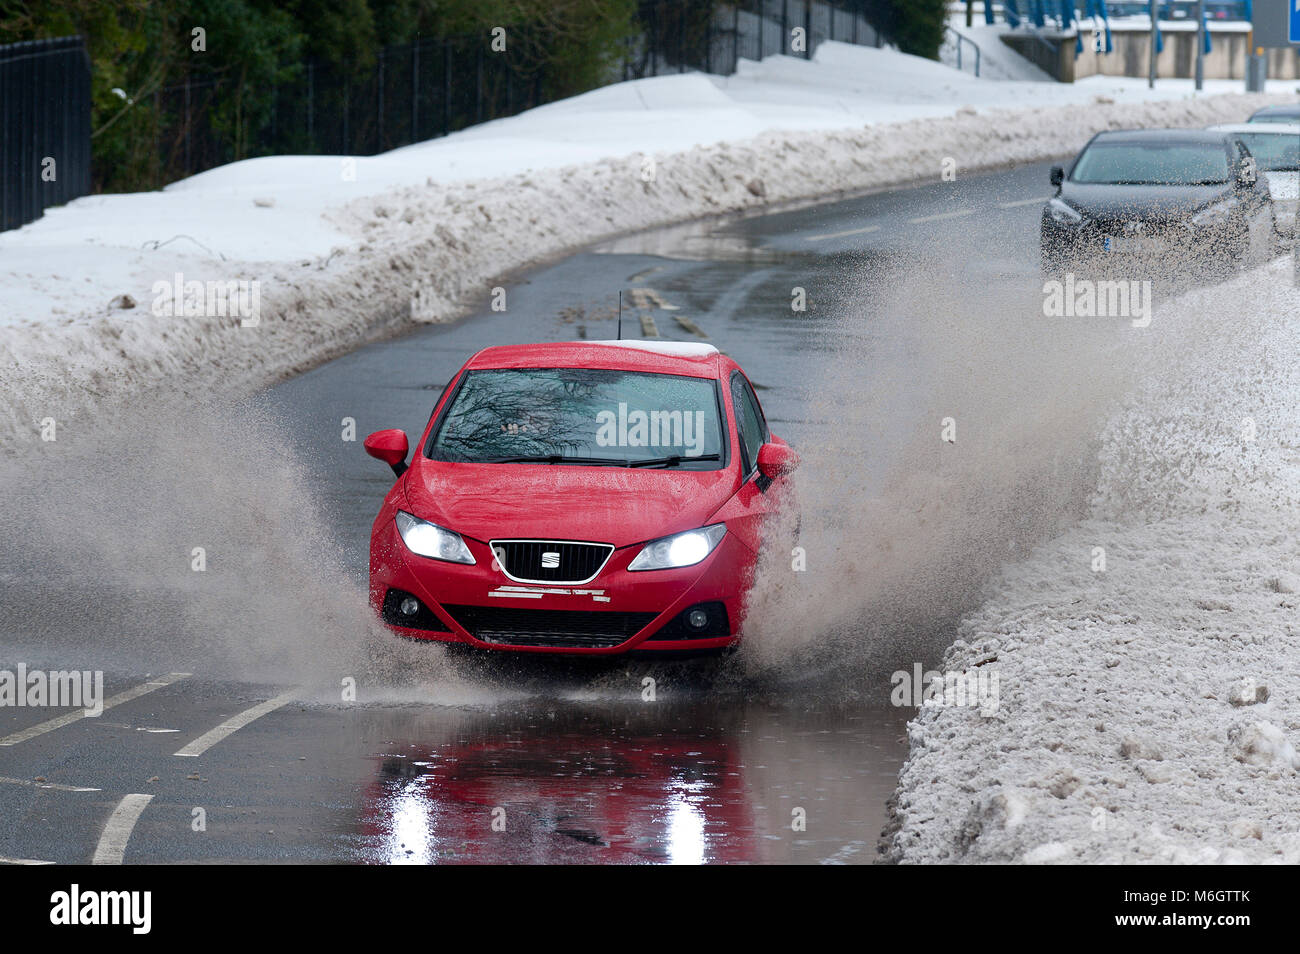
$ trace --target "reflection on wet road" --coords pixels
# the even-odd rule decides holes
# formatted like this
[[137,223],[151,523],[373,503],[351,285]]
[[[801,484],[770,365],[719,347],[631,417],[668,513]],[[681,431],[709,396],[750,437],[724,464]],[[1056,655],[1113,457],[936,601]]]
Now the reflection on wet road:
[[490,711],[463,711],[416,717],[413,724],[393,725],[394,736],[374,758],[375,770],[360,810],[359,860],[378,863],[481,862],[543,863],[870,862],[885,818],[884,800],[893,789],[900,762],[898,741],[905,729],[899,711],[809,712],[709,703],[678,704],[600,703],[529,704]]

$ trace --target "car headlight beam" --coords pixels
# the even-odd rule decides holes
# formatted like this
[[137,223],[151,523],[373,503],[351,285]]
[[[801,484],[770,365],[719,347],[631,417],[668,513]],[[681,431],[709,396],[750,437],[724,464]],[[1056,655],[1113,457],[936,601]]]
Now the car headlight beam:
[[405,545],[412,553],[429,558],[449,562],[473,565],[477,562],[460,535],[404,511],[398,510],[395,517],[396,527]]
[[635,571],[686,567],[700,563],[713,551],[726,533],[724,522],[650,541],[646,544],[629,565],[628,569]]

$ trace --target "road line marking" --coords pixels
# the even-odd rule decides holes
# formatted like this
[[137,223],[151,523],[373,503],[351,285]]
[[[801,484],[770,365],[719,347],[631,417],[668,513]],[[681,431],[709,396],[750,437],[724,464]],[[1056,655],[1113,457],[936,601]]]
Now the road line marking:
[[98,792],[102,789],[89,787],[73,786],[23,779],[0,776],[0,784],[10,784],[69,792]]
[[655,306],[662,310],[675,311],[680,307],[669,303],[661,296],[659,292],[652,288],[644,289],[646,297],[655,304]]
[[144,809],[154,797],[152,794],[128,794],[122,798],[107,821],[98,843],[91,863],[95,865],[118,865],[122,864],[125,851],[132,831]]
[[953,219],[968,216],[973,214],[978,210],[974,209],[965,209],[910,219],[908,224],[918,224]]
[[56,863],[50,861],[30,859],[23,859],[4,857],[0,856],[0,865],[40,866],[53,865]]
[[[47,721],[0,739],[0,746],[9,746],[18,744],[40,735],[73,723],[87,717],[84,709]],[[171,673],[161,679],[149,681],[118,694],[104,701],[102,709],[106,710],[187,678],[190,673]]]
[[806,241],[818,241],[874,232],[880,230],[881,226],[877,225],[863,227],[837,232],[815,235],[806,237]]
[[1048,201],[1048,197],[1040,197],[1012,202],[1000,203],[998,208],[1007,209],[1036,204],[1044,203]]
[[640,313],[640,322],[642,330],[642,334],[644,338],[659,338],[660,336],[656,325],[652,315],[648,313]]
[[191,742],[173,755],[180,757],[197,757],[225,738],[259,718],[289,703],[297,693],[297,689],[291,690],[242,712]]
[[634,288],[629,290],[629,295],[634,306],[639,309],[648,310],[654,308],[662,310],[673,311],[679,310],[679,306],[673,305],[667,302],[658,291],[652,288]]
[[707,339],[709,337],[692,319],[681,316],[674,316],[678,325],[686,331],[703,339]]

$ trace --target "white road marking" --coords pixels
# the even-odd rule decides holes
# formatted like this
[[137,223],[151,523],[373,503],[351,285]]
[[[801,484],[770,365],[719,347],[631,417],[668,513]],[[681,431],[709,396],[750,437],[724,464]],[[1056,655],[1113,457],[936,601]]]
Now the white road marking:
[[880,230],[881,226],[877,225],[869,226],[836,232],[809,236],[805,239],[808,241],[820,241],[873,232]]
[[918,224],[953,219],[968,216],[973,214],[978,210],[974,209],[965,209],[914,218],[909,220],[909,224]]
[[54,862],[41,860],[9,858],[0,856],[0,865],[42,866],[55,864]]
[[674,316],[675,319],[679,326],[689,333],[693,334],[702,339],[706,339],[709,337],[692,319],[681,316]]
[[652,288],[635,288],[628,291],[634,307],[645,310],[653,308],[670,311],[679,310],[679,306],[669,304],[658,291]]
[[134,726],[130,724],[106,722],[101,719],[97,719],[93,724],[95,728],[107,728],[140,731],[152,733],[173,733],[181,731],[177,729],[150,727],[146,726]]
[[647,312],[644,312],[639,315],[643,338],[659,338],[660,336],[656,325],[652,315]]
[[[8,746],[15,745],[86,718],[85,709],[77,711],[58,717],[0,739],[0,746]],[[187,678],[190,673],[171,673],[164,677],[146,682],[109,698],[103,702],[103,709],[106,710]]]
[[233,717],[212,730],[196,739],[174,754],[179,757],[197,757],[225,738],[259,718],[289,703],[297,693],[296,689],[284,693],[272,699],[257,705]]
[[122,798],[106,823],[93,856],[92,865],[122,865],[124,855],[131,833],[142,812],[154,796],[150,794],[128,794]]
[[0,776],[0,784],[12,784],[29,787],[71,792],[98,792],[102,789],[89,787],[73,786],[23,779]]
[[657,307],[663,310],[673,311],[678,310],[679,306],[668,303],[655,289],[649,288],[644,289],[647,298],[651,300]]
[[[880,230],[881,225],[872,225],[859,228],[829,233],[808,236],[804,239],[811,242],[827,240],[874,232]],[[979,209],[964,209],[909,219],[909,224],[921,224],[929,222],[959,218],[975,214]],[[998,208],[1007,209],[1047,202],[1047,197],[1042,197],[1003,203],[999,203]]]

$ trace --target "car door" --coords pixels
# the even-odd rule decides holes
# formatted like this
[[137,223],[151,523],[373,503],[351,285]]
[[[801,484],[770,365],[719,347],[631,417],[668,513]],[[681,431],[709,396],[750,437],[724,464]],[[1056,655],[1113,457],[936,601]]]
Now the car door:
[[726,520],[730,531],[735,532],[746,546],[756,551],[761,547],[764,522],[777,506],[777,495],[772,493],[758,471],[757,462],[759,448],[771,438],[768,426],[752,387],[741,371],[732,371],[729,382],[729,391],[739,448],[742,485],[718,514],[718,519]]

